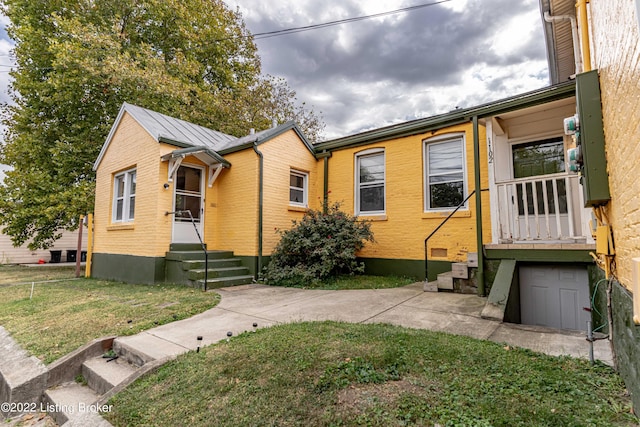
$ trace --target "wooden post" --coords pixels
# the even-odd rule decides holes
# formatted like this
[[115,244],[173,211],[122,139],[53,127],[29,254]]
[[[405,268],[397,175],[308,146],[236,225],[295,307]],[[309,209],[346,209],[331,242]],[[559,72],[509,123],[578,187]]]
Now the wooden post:
[[85,270],[85,277],[91,277],[91,263],[92,259],[93,239],[93,214],[89,213],[88,216],[87,226],[88,230],[87,240],[88,240],[87,250],[87,254]]
[[76,267],[75,276],[77,279],[80,275],[81,256],[82,250],[82,239],[83,223],[84,217],[82,214],[80,217],[80,222],[78,234],[77,250],[76,255]]

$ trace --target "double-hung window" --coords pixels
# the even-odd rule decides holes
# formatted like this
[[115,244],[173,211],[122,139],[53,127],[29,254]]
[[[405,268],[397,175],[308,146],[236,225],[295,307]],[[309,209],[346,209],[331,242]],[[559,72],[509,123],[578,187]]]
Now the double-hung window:
[[307,207],[308,201],[308,175],[307,173],[294,170],[290,170],[290,178],[289,201],[290,205],[300,207]]
[[116,223],[125,222],[131,222],[134,220],[135,206],[136,182],[136,170],[132,169],[115,175],[114,180],[114,194],[113,199],[112,222]]
[[383,150],[378,149],[364,151],[356,156],[356,214],[361,215],[379,215],[385,213],[385,154]]
[[465,179],[466,175],[463,136],[455,136],[426,140],[425,145],[425,210],[438,210],[455,208],[463,202],[465,195]]

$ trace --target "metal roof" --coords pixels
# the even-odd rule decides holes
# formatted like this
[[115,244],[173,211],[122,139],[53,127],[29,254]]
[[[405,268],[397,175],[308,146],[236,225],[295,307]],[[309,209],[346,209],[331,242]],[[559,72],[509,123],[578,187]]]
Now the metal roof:
[[571,81],[556,85],[543,88],[478,106],[464,109],[458,109],[447,113],[406,122],[315,144],[316,153],[357,146],[424,133],[428,131],[439,129],[457,124],[468,122],[475,116],[484,118],[534,106],[553,101],[570,97],[575,95],[575,81]]
[[215,150],[236,140],[237,138],[214,130],[156,112],[132,104],[124,103],[122,109],[128,113],[158,142],[163,142],[182,147],[191,147],[195,146],[206,147],[210,149]]

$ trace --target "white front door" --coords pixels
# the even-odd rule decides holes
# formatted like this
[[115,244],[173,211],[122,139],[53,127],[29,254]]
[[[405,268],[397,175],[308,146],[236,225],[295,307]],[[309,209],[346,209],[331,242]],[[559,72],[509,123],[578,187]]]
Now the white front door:
[[[201,243],[198,234],[204,239],[203,233],[204,195],[204,169],[196,166],[189,166],[181,165],[176,172],[174,179],[174,203],[173,210],[176,212],[183,212],[174,214],[172,237],[172,243]],[[190,211],[191,215],[185,211]]]

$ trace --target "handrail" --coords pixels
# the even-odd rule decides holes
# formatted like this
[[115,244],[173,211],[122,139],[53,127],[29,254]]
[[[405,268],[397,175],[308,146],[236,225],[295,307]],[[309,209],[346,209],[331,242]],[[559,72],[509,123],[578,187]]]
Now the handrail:
[[428,282],[428,250],[427,248],[428,244],[428,240],[448,221],[460,208],[464,206],[469,199],[475,194],[476,190],[473,190],[439,225],[426,237],[424,241],[425,255],[425,282]]
[[171,215],[182,215],[186,213],[189,215],[192,224],[195,232],[200,242],[205,258],[204,284],[204,291],[206,292],[208,289],[208,251],[206,245],[203,240],[196,225],[194,217],[193,217],[191,212],[188,208],[187,210],[181,210],[170,212],[169,211],[165,212],[164,216]]

